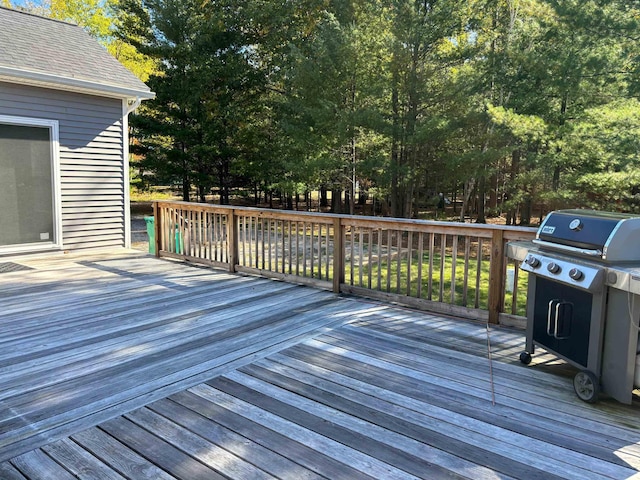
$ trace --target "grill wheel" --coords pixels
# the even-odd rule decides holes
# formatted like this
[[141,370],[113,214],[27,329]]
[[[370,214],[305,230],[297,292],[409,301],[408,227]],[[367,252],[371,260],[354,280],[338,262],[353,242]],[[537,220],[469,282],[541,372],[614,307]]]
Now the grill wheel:
[[600,389],[597,377],[592,372],[585,370],[577,373],[574,378],[573,383],[576,395],[582,400],[588,403],[594,403],[597,401]]
[[524,365],[528,365],[531,363],[532,359],[531,353],[524,351],[522,353],[521,351],[519,358],[520,362],[524,364]]

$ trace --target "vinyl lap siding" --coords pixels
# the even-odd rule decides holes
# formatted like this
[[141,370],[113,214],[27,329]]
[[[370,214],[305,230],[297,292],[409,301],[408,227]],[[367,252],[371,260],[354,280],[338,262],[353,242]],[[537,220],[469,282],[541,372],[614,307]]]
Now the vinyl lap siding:
[[63,243],[65,249],[116,246],[124,246],[124,189],[122,117],[122,104],[121,100],[8,84],[0,83],[0,114],[16,116],[59,120],[60,167]]

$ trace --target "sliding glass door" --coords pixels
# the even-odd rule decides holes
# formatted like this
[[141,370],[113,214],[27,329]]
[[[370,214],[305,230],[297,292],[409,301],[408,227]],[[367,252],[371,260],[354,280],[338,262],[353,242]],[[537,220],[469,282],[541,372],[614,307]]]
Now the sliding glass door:
[[15,123],[5,123],[0,119],[0,252],[10,246],[16,247],[39,246],[56,243],[56,235],[55,168],[53,142],[57,140],[57,130],[53,122],[41,121],[35,124]]

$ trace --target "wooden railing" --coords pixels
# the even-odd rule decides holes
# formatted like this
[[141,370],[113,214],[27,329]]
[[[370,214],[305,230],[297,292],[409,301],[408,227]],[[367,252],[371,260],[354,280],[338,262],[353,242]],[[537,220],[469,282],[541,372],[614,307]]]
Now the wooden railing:
[[430,311],[509,325],[523,326],[526,300],[526,277],[518,275],[520,263],[506,259],[505,248],[508,241],[528,240],[534,237],[535,229],[529,228],[299,212],[178,202],[156,202],[154,206],[156,255],[225,268],[232,272],[242,272],[277,278],[322,288],[396,302]]

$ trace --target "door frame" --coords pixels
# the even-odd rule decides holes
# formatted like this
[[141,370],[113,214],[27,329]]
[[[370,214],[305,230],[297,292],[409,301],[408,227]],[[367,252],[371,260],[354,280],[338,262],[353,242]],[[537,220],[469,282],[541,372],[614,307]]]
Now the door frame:
[[63,245],[62,234],[62,210],[61,193],[59,128],[59,120],[4,115],[0,115],[0,124],[5,124],[29,127],[33,127],[48,128],[50,133],[50,141],[52,189],[53,237],[50,242],[34,243],[18,245],[0,246],[0,254],[5,254],[27,252],[41,250],[57,250],[61,249]]

